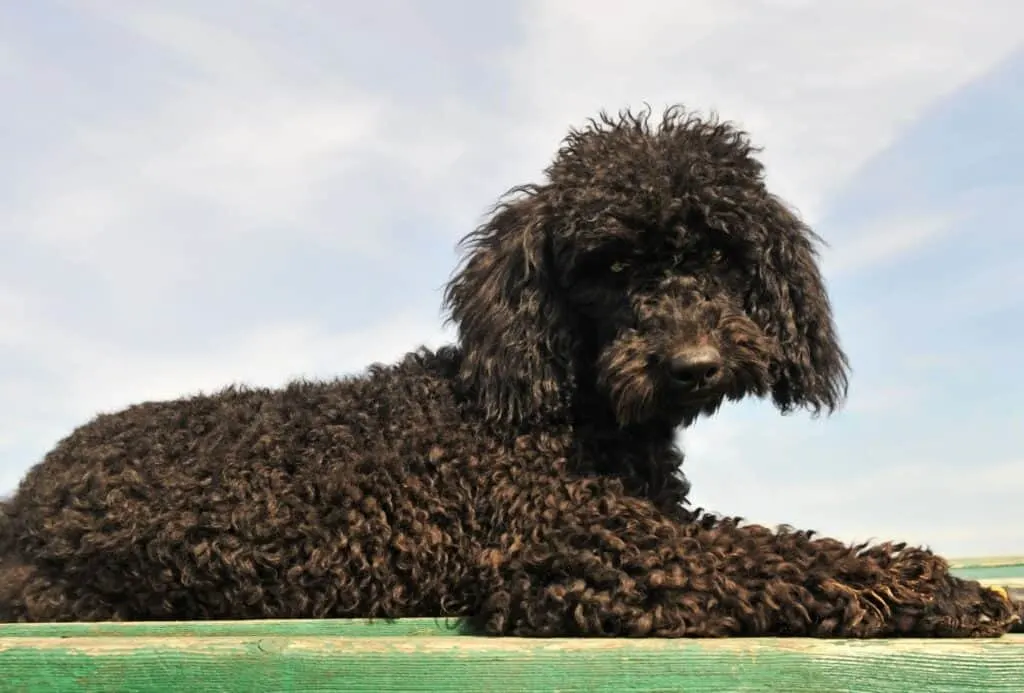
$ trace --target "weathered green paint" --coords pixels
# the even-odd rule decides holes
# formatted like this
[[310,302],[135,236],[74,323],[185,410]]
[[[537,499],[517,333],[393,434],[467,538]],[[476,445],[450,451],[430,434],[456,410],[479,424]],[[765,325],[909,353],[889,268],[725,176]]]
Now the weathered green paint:
[[392,621],[342,620],[267,620],[225,621],[158,622],[0,624],[0,642],[8,638],[128,637],[167,638],[210,637],[244,637],[257,636],[280,637],[335,637],[358,638],[401,637],[446,637],[471,635],[465,624],[455,619],[412,618]]
[[659,640],[550,640],[430,637],[297,637],[252,635],[190,638],[136,637],[13,638],[0,641],[0,690],[26,693],[211,691],[249,693],[260,691],[428,691],[433,693],[503,691],[579,691],[589,693],[643,691],[788,691],[792,693],[852,690],[892,693],[939,691],[1020,692],[1024,689],[1024,636],[981,641],[907,640],[883,641],[832,641],[801,639]]
[[953,569],[954,573],[963,577],[990,582],[997,582],[1002,579],[1010,579],[1017,580],[1024,579],[1024,564],[1016,565],[992,566],[976,566],[957,568]]
[[[793,693],[829,691],[899,692],[963,691],[1024,693],[1024,635],[990,640],[927,640],[851,641],[801,639],[639,640],[485,638],[472,636],[459,623],[437,619],[409,619],[394,622],[334,620],[0,625],[0,693],[219,691],[225,693],[316,691],[385,692],[584,691],[588,693],[647,691],[789,691]],[[959,563],[956,572],[970,578],[977,571],[1005,571],[976,576],[994,584],[1017,583],[1024,575],[1024,561]]]

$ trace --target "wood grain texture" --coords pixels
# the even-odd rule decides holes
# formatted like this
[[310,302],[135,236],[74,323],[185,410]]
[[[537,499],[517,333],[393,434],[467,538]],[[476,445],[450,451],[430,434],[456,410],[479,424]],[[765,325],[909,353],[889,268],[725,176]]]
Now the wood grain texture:
[[919,640],[855,641],[796,639],[661,640],[530,639],[463,637],[337,637],[252,635],[201,637],[133,637],[9,638],[0,640],[0,690],[51,693],[69,691],[113,693],[119,691],[138,693],[194,690],[247,693],[262,691],[428,691],[433,692],[534,691],[627,692],[636,691],[788,691],[792,693],[831,691],[913,692],[964,691],[1020,693],[1024,688],[1024,637],[1014,636],[982,641]]
[[216,637],[320,637],[369,638],[392,637],[450,637],[471,635],[465,624],[455,619],[412,618],[393,621],[341,620],[245,620],[234,621],[63,623],[0,624],[0,643],[9,638],[130,637],[163,638]]
[[[473,691],[580,691],[585,693],[651,691],[788,691],[794,693],[833,691],[924,693],[947,691],[1024,693],[1024,636],[1013,635],[993,640],[894,640],[854,641],[805,639],[637,640],[483,638],[471,636],[460,623],[438,619],[409,619],[392,622],[345,621],[341,620],[129,623],[0,624],[0,693],[219,691],[223,693],[298,692]],[[975,571],[989,572],[977,578],[993,585],[1024,584],[1024,563],[1004,560],[958,567],[956,572],[970,578]]]

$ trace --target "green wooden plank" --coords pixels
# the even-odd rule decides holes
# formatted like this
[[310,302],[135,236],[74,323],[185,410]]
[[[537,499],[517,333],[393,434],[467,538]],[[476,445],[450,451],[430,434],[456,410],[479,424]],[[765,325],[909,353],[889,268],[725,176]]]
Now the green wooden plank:
[[186,690],[249,693],[264,691],[437,692],[544,691],[629,693],[635,691],[787,691],[793,693],[832,691],[869,691],[876,693],[963,691],[1020,693],[1024,687],[1024,636],[976,641],[927,640],[855,641],[800,639],[638,640],[411,637],[222,637],[158,638],[13,638],[0,640],[0,691],[9,692],[151,693]]
[[953,559],[949,561],[951,568],[958,569],[985,567],[1024,566],[1024,555],[1019,556],[1001,556],[979,557],[968,557]]
[[1017,579],[1024,578],[1024,565],[1008,565],[1004,566],[987,566],[956,568],[952,572],[961,577],[989,582],[1004,579]]
[[246,637],[250,636],[271,637],[336,637],[359,638],[394,637],[448,637],[470,634],[468,627],[457,619],[411,618],[390,621],[382,620],[333,619],[323,620],[266,620],[130,622],[72,623],[0,624],[0,638],[135,637]]

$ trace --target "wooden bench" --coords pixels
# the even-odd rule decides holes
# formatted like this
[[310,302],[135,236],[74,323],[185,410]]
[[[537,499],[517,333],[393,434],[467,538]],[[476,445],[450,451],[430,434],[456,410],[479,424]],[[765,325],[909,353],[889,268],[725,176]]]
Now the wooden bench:
[[[136,693],[184,691],[238,693],[313,691],[388,692],[578,691],[588,693],[647,691],[736,691],[922,693],[931,691],[1024,692],[1024,636],[1012,635],[990,640],[914,640],[838,641],[805,639],[639,640],[483,638],[465,633],[460,625],[426,618],[389,622],[336,621],[273,621],[0,625],[0,692],[51,693],[59,692]],[[993,584],[1024,587],[1024,557],[957,562],[957,573]]]

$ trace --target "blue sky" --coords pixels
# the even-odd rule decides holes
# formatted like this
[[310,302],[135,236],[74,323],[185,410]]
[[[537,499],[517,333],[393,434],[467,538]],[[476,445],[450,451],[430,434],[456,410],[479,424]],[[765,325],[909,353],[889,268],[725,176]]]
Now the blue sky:
[[984,14],[963,0],[800,0],[693,2],[518,2],[267,0],[35,2],[0,4],[0,425],[0,493],[6,492],[60,438],[98,412],[240,382],[273,386],[291,377],[346,373],[452,337],[441,325],[439,290],[456,263],[455,244],[507,187],[536,179],[567,129],[602,109],[679,102],[740,122],[764,148],[771,184],[827,238],[824,266],[854,370],[848,407],[831,418],[781,417],[765,403],[738,404],[682,433],[696,504],[766,523],[792,523],[849,539],[901,538],[954,555],[1024,553],[1024,238],[1018,221],[1024,214],[1024,5],[1012,0],[988,0]]

